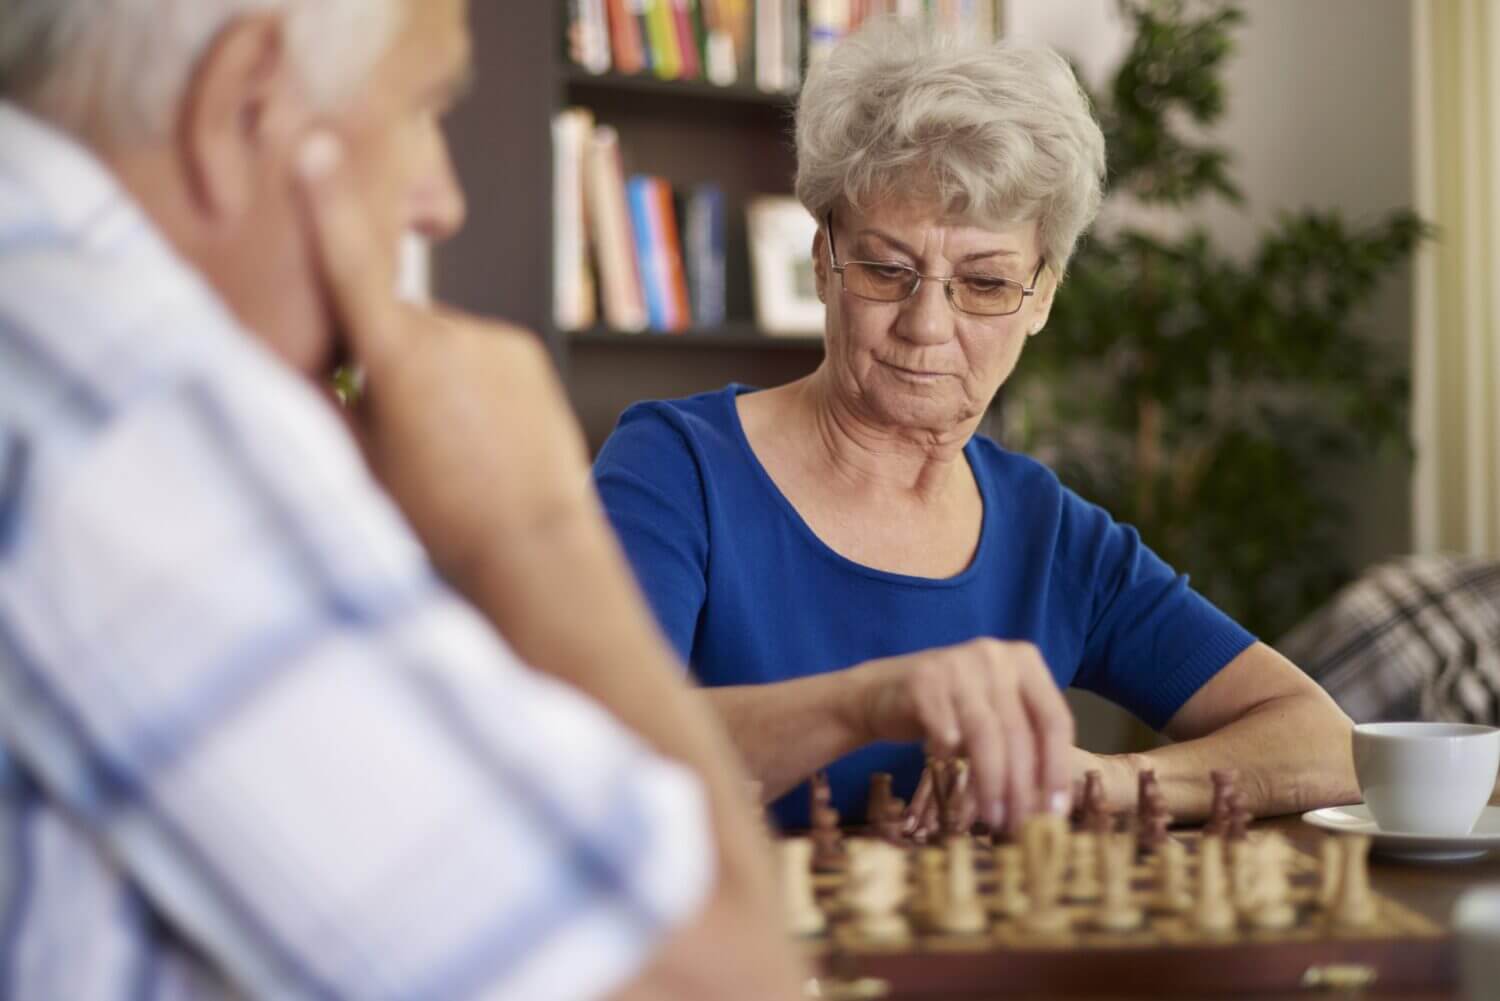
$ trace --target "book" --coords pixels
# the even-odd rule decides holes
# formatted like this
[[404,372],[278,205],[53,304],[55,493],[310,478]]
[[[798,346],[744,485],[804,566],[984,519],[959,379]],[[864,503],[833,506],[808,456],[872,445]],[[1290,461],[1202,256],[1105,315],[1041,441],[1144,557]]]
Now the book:
[[571,60],[595,75],[605,73],[611,69],[610,37],[605,8],[605,0],[569,0],[568,46]]
[[633,74],[641,72],[647,68],[643,41],[640,32],[639,23],[627,0],[607,0],[607,11],[610,29],[612,54],[615,67],[621,73]]
[[675,20],[672,6],[673,0],[646,0],[645,5],[648,44],[651,54],[652,71],[659,79],[678,80],[682,74],[682,63],[676,35]]
[[689,8],[689,0],[671,0],[674,30],[681,70],[681,78],[689,80],[698,79],[701,75],[700,55],[698,50],[692,12]]
[[727,304],[726,253],[726,217],[724,192],[716,185],[706,184],[693,188],[686,202],[683,221],[685,257],[692,321],[696,327],[707,328],[720,326],[725,322]]
[[582,108],[570,108],[557,113],[552,122],[553,157],[553,227],[553,307],[554,321],[561,330],[578,330],[593,325],[595,318],[595,288],[588,254],[584,208],[583,160],[586,143],[593,130],[593,114]]
[[659,253],[661,238],[654,230],[657,225],[652,204],[652,178],[636,174],[627,181],[627,194],[637,257],[640,267],[640,282],[647,313],[649,327],[654,330],[666,330],[668,323],[668,305],[665,287],[664,264]]
[[600,125],[593,130],[585,156],[585,207],[591,241],[598,268],[600,296],[606,326],[621,332],[639,332],[647,326],[648,319],[631,216],[618,134],[612,126]]
[[782,23],[784,7],[784,0],[760,0],[754,5],[755,27],[755,84],[762,90],[774,92],[787,89],[783,78],[784,60],[783,56],[784,34]]
[[680,233],[677,222],[671,187],[662,178],[653,178],[651,186],[654,214],[654,232],[660,236],[660,255],[667,317],[666,329],[673,332],[684,332],[691,323],[691,308],[687,288]]

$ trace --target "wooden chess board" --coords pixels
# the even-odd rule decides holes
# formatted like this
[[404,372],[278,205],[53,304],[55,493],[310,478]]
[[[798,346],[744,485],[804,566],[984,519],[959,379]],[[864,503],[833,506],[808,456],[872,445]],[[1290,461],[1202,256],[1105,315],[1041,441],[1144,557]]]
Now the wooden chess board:
[[[824,996],[838,996],[837,985],[862,980],[866,992],[847,996],[945,998],[1047,993],[1131,994],[1139,996],[1206,995],[1254,991],[1281,991],[1373,985],[1376,989],[1435,990],[1450,988],[1455,982],[1452,940],[1444,928],[1391,899],[1375,894],[1376,916],[1371,924],[1357,929],[1339,928],[1317,902],[1320,861],[1300,850],[1293,851],[1288,874],[1297,917],[1292,927],[1276,931],[1254,930],[1241,921],[1231,932],[1216,935],[1197,931],[1185,915],[1162,912],[1154,906],[1159,885],[1156,862],[1150,858],[1135,862],[1131,875],[1131,898],[1147,913],[1143,926],[1130,932],[1106,932],[1095,923],[1096,901],[1063,898],[1069,918],[1067,931],[1047,937],[1028,932],[1021,922],[996,912],[997,882],[991,847],[980,842],[975,851],[979,892],[990,913],[987,930],[973,935],[943,934],[922,919],[914,882],[905,910],[913,926],[910,940],[897,944],[861,942],[840,899],[845,875],[823,872],[813,876],[817,902],[828,919],[828,930],[804,942],[830,985]],[[1187,849],[1190,885],[1196,885],[1198,834],[1173,834]],[[915,846],[909,879],[915,880]]]

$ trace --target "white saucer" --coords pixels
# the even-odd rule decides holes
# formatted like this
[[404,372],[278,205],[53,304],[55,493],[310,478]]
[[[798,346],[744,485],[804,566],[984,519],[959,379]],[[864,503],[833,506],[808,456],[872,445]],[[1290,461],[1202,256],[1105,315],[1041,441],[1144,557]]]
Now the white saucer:
[[1384,831],[1380,830],[1372,818],[1367,806],[1360,804],[1355,806],[1325,808],[1304,813],[1302,820],[1310,824],[1337,833],[1368,834],[1372,839],[1372,852],[1388,858],[1404,860],[1441,862],[1470,860],[1481,857],[1493,849],[1500,848],[1500,806],[1487,806],[1472,830],[1468,835],[1439,835]]

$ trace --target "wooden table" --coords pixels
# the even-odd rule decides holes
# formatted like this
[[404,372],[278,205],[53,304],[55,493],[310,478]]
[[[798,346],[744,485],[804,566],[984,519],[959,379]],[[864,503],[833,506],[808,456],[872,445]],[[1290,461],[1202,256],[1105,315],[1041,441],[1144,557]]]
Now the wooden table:
[[[1465,863],[1431,864],[1400,863],[1372,857],[1370,867],[1372,887],[1376,892],[1392,899],[1446,927],[1450,926],[1450,918],[1455,901],[1468,888],[1483,883],[1500,883],[1500,850],[1479,860]],[[1369,997],[1398,998],[1404,1001],[1449,1001],[1460,997],[1460,991],[1414,993],[1383,991],[1378,983],[1371,988],[1357,994],[1310,991],[1289,994],[1247,993],[1231,995],[1235,997],[1275,1001],[1316,997]],[[1314,852],[1322,832],[1302,822],[1298,816],[1259,821],[1252,829],[1279,831],[1301,846]],[[932,1001],[923,994],[904,991],[889,995],[888,1001]],[[964,1001],[992,1001],[993,995],[978,994],[964,997]],[[1015,1001],[1017,994],[1005,995],[1004,1001]],[[1119,992],[1098,997],[1122,997]],[[934,955],[932,961],[941,962],[943,957]],[[1073,993],[1070,998],[1089,997]],[[942,1001],[954,1001],[949,994]]]

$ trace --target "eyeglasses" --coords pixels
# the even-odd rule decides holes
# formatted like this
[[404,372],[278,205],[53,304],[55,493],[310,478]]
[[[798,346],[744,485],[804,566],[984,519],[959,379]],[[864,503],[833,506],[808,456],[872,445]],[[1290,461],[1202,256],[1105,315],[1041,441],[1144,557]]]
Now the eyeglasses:
[[964,313],[988,317],[1011,315],[1019,311],[1027,298],[1035,295],[1037,282],[1045,263],[1045,258],[1040,259],[1028,286],[999,276],[975,275],[934,276],[922,274],[911,267],[891,262],[851,261],[839,265],[834,242],[831,212],[825,220],[827,230],[831,270],[839,274],[844,292],[869,301],[888,303],[902,302],[917,294],[923,279],[943,283],[948,301],[953,308]]

